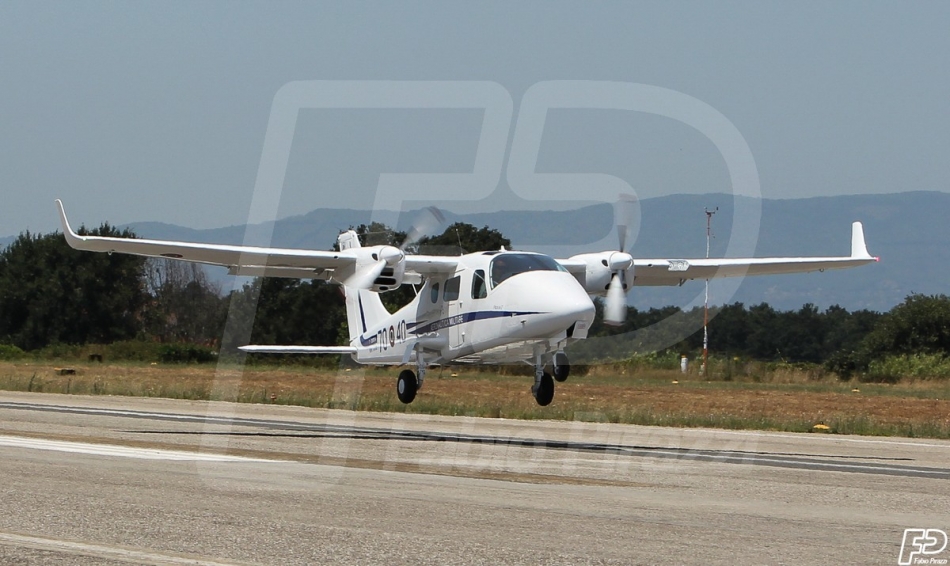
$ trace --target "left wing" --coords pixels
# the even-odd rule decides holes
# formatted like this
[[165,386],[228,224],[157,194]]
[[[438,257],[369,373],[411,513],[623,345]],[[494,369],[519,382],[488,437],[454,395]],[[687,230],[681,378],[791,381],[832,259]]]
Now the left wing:
[[[880,260],[870,255],[867,250],[862,223],[856,222],[852,223],[851,256],[825,257],[797,257],[690,259],[633,259],[634,286],[653,286],[680,285],[689,280],[714,278],[799,273],[856,267]],[[573,259],[557,260],[575,275],[585,273],[588,263]]]
[[699,279],[799,273],[856,267],[880,260],[868,254],[861,222],[853,222],[852,228],[851,256],[831,257],[782,257],[760,258],[684,259],[654,260],[648,259],[634,260],[634,285],[678,285],[687,280]]

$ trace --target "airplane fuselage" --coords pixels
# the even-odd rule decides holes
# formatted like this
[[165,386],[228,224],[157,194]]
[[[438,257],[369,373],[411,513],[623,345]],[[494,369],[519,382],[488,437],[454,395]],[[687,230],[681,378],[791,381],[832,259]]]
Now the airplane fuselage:
[[[586,291],[575,278],[550,257],[540,254],[517,252],[482,252],[461,256],[454,273],[427,279],[409,304],[377,324],[366,325],[350,343],[358,350],[352,357],[361,363],[380,364],[400,364],[415,360],[416,351],[422,350],[429,363],[468,362],[495,363],[529,360],[534,356],[560,350],[573,341],[585,338],[594,317],[594,306]],[[361,323],[367,319],[361,311]]]

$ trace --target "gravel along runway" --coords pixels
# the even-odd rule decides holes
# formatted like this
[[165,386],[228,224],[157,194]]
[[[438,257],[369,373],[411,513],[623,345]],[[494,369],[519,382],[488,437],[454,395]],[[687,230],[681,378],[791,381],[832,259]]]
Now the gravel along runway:
[[[281,564],[898,564],[906,528],[950,530],[950,441],[646,427],[591,422],[597,415],[579,415],[576,422],[529,421],[319,410],[297,407],[0,392],[0,564]],[[926,560],[950,560],[950,549],[927,548]],[[903,548],[905,560],[914,549],[910,542]]]

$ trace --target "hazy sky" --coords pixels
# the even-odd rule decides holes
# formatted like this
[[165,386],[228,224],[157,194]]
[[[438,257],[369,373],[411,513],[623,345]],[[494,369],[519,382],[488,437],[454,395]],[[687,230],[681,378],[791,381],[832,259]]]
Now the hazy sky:
[[[483,81],[497,84],[511,99],[510,144],[525,92],[543,80],[608,81],[662,87],[704,103],[730,121],[751,149],[764,196],[772,198],[927,190],[950,191],[950,8],[949,2],[632,2],[628,3],[258,2],[6,2],[0,8],[0,235],[57,229],[53,198],[63,198],[77,223],[158,221],[204,229],[247,221],[274,96],[291,80]],[[320,207],[371,208],[381,173],[471,174],[483,127],[482,109],[326,109],[300,111],[290,148],[279,213],[282,217]],[[643,198],[670,193],[731,192],[729,173],[715,144],[683,122],[643,112],[563,108],[549,110],[537,159],[537,173],[603,173],[623,179]],[[494,195],[485,202],[445,205],[459,211],[517,206],[505,175],[506,157]]]

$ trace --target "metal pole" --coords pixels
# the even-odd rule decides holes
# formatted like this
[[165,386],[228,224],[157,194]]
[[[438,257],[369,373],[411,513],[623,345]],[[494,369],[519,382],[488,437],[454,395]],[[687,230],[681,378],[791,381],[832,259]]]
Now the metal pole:
[[[706,375],[708,364],[708,312],[709,290],[709,280],[708,277],[705,281],[704,312],[704,323],[703,327],[704,331],[703,340],[703,361],[701,369],[701,374]],[[717,206],[712,212],[708,208],[704,208],[707,219],[706,236],[706,257],[708,260],[710,253],[711,225],[712,216],[719,210]]]

